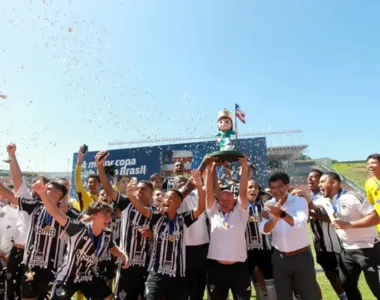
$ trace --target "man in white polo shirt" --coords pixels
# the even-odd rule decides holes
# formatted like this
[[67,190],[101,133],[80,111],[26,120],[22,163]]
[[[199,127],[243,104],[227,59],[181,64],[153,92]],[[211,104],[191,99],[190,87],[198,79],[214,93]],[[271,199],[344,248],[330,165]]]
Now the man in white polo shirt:
[[272,175],[269,180],[269,185],[273,199],[267,201],[266,206],[268,213],[262,213],[262,221],[260,225],[260,231],[264,234],[272,234],[272,246],[274,250],[272,257],[273,270],[276,292],[280,300],[293,300],[292,285],[293,280],[302,299],[309,300],[319,300],[319,293],[316,279],[316,275],[312,253],[310,247],[307,224],[308,220],[308,203],[304,198],[292,195],[288,193],[289,187],[289,176],[285,173],[279,172]]
[[339,257],[339,276],[347,296],[348,300],[360,300],[362,299],[358,286],[358,280],[362,271],[364,272],[366,281],[372,292],[377,299],[380,299],[380,281],[379,277],[380,267],[380,246],[376,229],[376,225],[380,223],[380,219],[373,207],[363,196],[356,192],[346,191],[341,188],[341,180],[338,174],[331,172],[327,172],[321,177],[319,186],[324,198],[317,199],[313,204],[317,207],[324,207],[328,214],[344,248]]
[[235,299],[242,300],[249,300],[251,295],[250,278],[247,262],[247,254],[245,236],[245,232],[249,215],[247,193],[247,187],[248,183],[247,176],[247,160],[245,156],[240,161],[242,169],[242,174],[240,180],[240,190],[238,200],[235,201],[232,191],[226,190],[220,192],[218,201],[216,201],[214,194],[214,179],[209,177],[214,171],[217,164],[213,163],[211,171],[206,172],[206,203],[207,213],[211,223],[210,242],[208,254],[208,291],[211,300],[223,300],[227,299],[230,288]]

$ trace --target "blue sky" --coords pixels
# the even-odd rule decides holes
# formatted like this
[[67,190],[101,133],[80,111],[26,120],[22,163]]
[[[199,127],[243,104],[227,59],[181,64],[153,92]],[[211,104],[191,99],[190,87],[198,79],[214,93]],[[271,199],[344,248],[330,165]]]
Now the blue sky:
[[59,1],[3,1],[0,10],[0,92],[9,96],[0,100],[0,156],[4,157],[7,142],[16,142],[23,170],[66,171],[69,159],[82,143],[89,144],[90,150],[107,148],[108,141],[169,137],[214,135],[216,131],[215,116],[223,106],[232,110],[236,101],[247,114],[247,124],[239,126],[239,132],[297,129],[303,129],[303,136],[293,139],[284,135],[283,142],[300,142],[310,145],[307,154],[313,157],[330,157],[342,160],[362,160],[370,153],[380,151],[378,132],[380,74],[379,1],[193,1]]

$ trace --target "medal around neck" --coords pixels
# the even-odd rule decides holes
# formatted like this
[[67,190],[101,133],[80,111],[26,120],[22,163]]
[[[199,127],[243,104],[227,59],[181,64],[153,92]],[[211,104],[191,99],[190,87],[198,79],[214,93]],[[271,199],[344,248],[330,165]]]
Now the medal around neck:
[[231,138],[234,134],[236,136],[237,132],[233,130],[232,113],[226,109],[222,109],[218,114],[217,119],[217,126],[219,131],[216,137],[217,142],[219,146],[219,151],[208,154],[209,158],[210,157],[216,158],[218,162],[230,161],[228,162],[236,161],[240,158],[244,158],[244,153],[236,150]]

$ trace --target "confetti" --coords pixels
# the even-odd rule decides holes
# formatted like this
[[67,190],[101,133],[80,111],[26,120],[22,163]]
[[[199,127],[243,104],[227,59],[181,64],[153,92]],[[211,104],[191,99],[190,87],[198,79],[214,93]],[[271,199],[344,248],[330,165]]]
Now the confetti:
[[0,98],[5,99],[9,98],[8,97],[8,95],[4,94],[0,94]]
[[74,30],[70,27],[68,27],[68,32],[72,32]]

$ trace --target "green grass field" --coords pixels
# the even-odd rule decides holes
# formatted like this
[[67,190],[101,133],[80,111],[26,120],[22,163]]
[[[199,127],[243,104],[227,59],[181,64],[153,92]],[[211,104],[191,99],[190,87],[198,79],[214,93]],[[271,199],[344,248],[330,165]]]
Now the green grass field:
[[365,162],[361,163],[336,163],[331,166],[334,169],[338,172],[341,173],[353,181],[359,186],[363,188],[364,188],[364,184],[365,182],[369,177],[369,173],[367,169],[366,164]]

